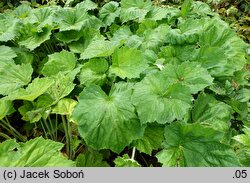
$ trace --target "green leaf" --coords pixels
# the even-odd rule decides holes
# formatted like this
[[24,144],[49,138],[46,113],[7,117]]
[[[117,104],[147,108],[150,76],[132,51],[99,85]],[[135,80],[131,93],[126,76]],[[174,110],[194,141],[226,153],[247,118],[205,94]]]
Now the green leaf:
[[79,167],[109,167],[108,163],[104,161],[103,162],[103,157],[101,153],[96,152],[92,152],[88,151],[86,152],[81,154],[77,156],[76,161],[76,166]]
[[0,166],[3,167],[59,167],[66,166],[64,167],[75,166],[74,162],[69,160],[60,153],[60,150],[63,148],[64,144],[52,141],[53,140],[46,140],[41,137],[39,137],[31,140],[25,143],[21,143],[19,144],[13,140],[7,140],[0,144]]
[[50,37],[52,29],[51,27],[47,26],[40,28],[39,28],[32,24],[28,24],[24,26],[23,26],[21,30],[21,35],[18,40],[19,45],[24,46],[29,49],[32,50],[33,50],[38,47],[44,42],[50,39]]
[[139,22],[143,21],[146,15],[149,11],[149,10],[140,9],[136,7],[130,7],[132,8],[125,9],[121,9],[120,18],[122,22],[123,23],[127,22],[131,20],[134,20],[139,19]]
[[106,79],[106,73],[109,67],[109,65],[106,59],[102,58],[93,58],[95,59],[91,59],[83,65],[83,66],[80,73],[79,72],[78,78],[80,82],[80,84],[82,84],[86,86],[93,85],[91,84],[103,85]]
[[139,24],[138,30],[137,28],[136,33],[136,34],[143,37],[145,31],[150,30],[156,29],[159,25],[158,24],[155,20],[147,19],[143,21]]
[[61,99],[70,94],[73,89],[74,89],[75,85],[73,82],[74,78],[75,80],[75,75],[79,72],[80,68],[78,68],[69,73],[66,75],[62,73],[59,73],[59,74],[49,78],[49,79],[53,81],[53,84],[47,89],[45,93],[37,98],[36,102],[30,103],[26,103],[18,109],[20,113],[21,113],[23,117],[22,118],[23,120],[28,121],[32,123],[39,121],[42,117],[46,119],[51,111],[52,106],[57,104]]
[[195,122],[205,124],[210,126],[219,131],[226,132],[229,130],[231,124],[230,123],[232,112],[232,110],[230,106],[222,102],[217,101],[213,96],[202,93],[198,96],[198,97],[194,104],[194,107],[192,111],[192,121]]
[[246,88],[243,88],[241,89],[236,92],[236,96],[234,97],[236,101],[237,100],[241,102],[248,102],[250,99],[250,90]]
[[224,84],[217,81],[214,81],[214,84],[209,87],[209,89],[218,95],[226,95],[226,88],[224,88]]
[[130,79],[133,78],[139,78],[141,73],[147,68],[147,64],[145,59],[142,53],[138,50],[133,48],[123,47],[123,48],[115,50],[115,51],[112,58],[112,64],[109,71],[124,79],[126,77]]
[[201,65],[194,62],[183,62],[182,64],[178,65],[167,64],[164,68],[162,72],[164,73],[165,77],[169,79],[169,81],[173,82],[174,83],[180,83],[183,85],[187,86],[191,92],[193,94],[197,93],[213,83],[213,79],[209,74],[207,70],[202,67],[201,66]]
[[245,55],[246,45],[226,23],[218,19],[214,18],[206,23],[204,27],[202,35],[200,37],[199,44],[201,48],[200,48],[198,56],[196,60],[201,63],[203,67],[207,68],[210,74],[215,77],[219,77],[232,76],[234,72],[242,69],[246,63]]
[[240,159],[241,166],[244,167],[249,167],[250,165],[250,152],[246,150],[247,149],[243,147],[243,148],[238,149],[237,153],[237,157]]
[[6,62],[9,63],[13,61],[13,57],[14,58],[17,56],[15,52],[14,53],[13,49],[7,46],[1,45],[0,48],[0,70],[3,64],[4,65]]
[[36,100],[38,100],[36,103],[27,101],[23,101],[24,104],[20,107],[18,109],[19,112],[22,116],[22,120],[27,121],[30,123],[34,123],[40,121],[42,117],[45,119],[47,118],[49,113],[48,112],[50,111],[48,107],[50,107],[53,103],[53,101],[50,97],[48,102],[48,100],[41,101],[41,97],[42,98],[44,99],[44,95],[42,95]]
[[154,29],[149,29],[144,31],[143,34],[144,40],[142,46],[142,50],[152,49],[153,51],[158,52],[159,51],[159,47],[164,45],[164,43],[166,43],[168,39],[167,40],[167,36],[169,32],[169,26],[165,24],[163,24]]
[[217,16],[217,12],[214,12],[209,5],[209,4],[203,2],[197,1],[193,1],[192,3],[192,7],[190,8],[192,8],[190,13],[193,15],[198,16]]
[[41,95],[47,91],[49,87],[51,87],[54,82],[54,81],[48,78],[36,78],[24,89],[25,88],[20,88],[12,92],[6,97],[4,97],[4,99],[9,100],[23,100],[34,101],[37,97]]
[[227,102],[232,108],[234,111],[234,112],[238,114],[237,117],[237,119],[243,121],[243,124],[245,120],[246,122],[245,124],[249,123],[248,122],[248,114],[249,116],[248,107],[249,109],[247,102],[244,102],[244,103],[231,99],[231,100]]
[[79,102],[74,111],[72,117],[77,123],[79,132],[82,138],[86,141],[87,145],[92,147],[96,149],[110,149],[115,152],[119,153],[128,145],[134,140],[142,137],[143,135],[144,129],[141,125],[136,116],[134,107],[131,102],[132,88],[129,84],[121,83],[116,83],[112,88],[108,95],[98,86],[93,85],[85,88],[79,97]]
[[73,82],[76,73],[74,73],[74,77],[73,78],[69,76],[70,73],[66,75],[60,72],[56,75],[55,75],[50,78],[54,80],[54,84],[49,88],[48,89],[46,93],[47,93],[54,102],[54,104],[58,102],[59,102],[59,100],[65,97],[70,94],[70,92],[74,89],[75,85]]
[[136,161],[130,158],[128,154],[125,154],[121,157],[117,157],[114,161],[116,167],[141,167],[141,165]]
[[250,128],[245,126],[243,130],[244,134],[241,134],[233,137],[233,139],[237,141],[245,146],[246,146],[248,152],[250,153]]
[[94,15],[90,15],[92,16],[88,16],[90,17],[87,19],[85,27],[90,28],[92,28],[98,30],[102,27],[105,27],[104,23],[99,19],[95,16]]
[[211,128],[203,126],[199,124],[182,124],[175,122],[165,128],[165,136],[166,140],[164,144],[165,149],[158,153],[157,156],[158,160],[165,166],[175,166],[198,167],[215,167],[213,166],[222,167],[227,167],[240,166],[239,161],[233,149],[228,145],[220,142],[222,138],[223,134]]
[[16,64],[32,64],[34,59],[34,57],[33,53],[32,53],[28,50],[24,48],[14,48],[15,53],[16,51],[17,57],[14,58]]
[[183,21],[179,24],[177,28],[169,30],[167,36],[167,42],[173,45],[180,45],[180,46],[192,44],[192,45],[197,44],[194,46],[198,46],[199,44],[199,37],[202,32],[204,27],[202,25],[206,24],[208,22],[212,20],[206,18],[196,19],[192,19],[190,18],[185,21]]
[[120,28],[113,33],[113,37],[109,38],[113,41],[119,42],[123,41],[127,41],[133,34],[128,26],[121,26]]
[[99,17],[102,22],[103,20],[103,22],[106,26],[110,26],[115,20],[115,18],[119,17],[120,13],[119,3],[112,1],[108,3],[103,6],[102,7],[99,12]]
[[181,64],[181,63],[186,61],[189,60],[191,61],[194,60],[196,55],[197,55],[197,51],[193,45],[186,45],[188,46],[183,45],[179,46],[175,45],[176,46],[167,46],[161,47],[161,50],[162,51],[158,52],[158,57],[164,59],[164,65],[169,63],[172,64]]
[[55,99],[50,95],[49,94],[47,91],[46,93],[45,93],[37,98],[36,102],[34,102],[32,103],[34,107],[32,107],[32,109],[34,108],[36,109],[45,108],[50,110],[50,107],[58,102],[57,100],[55,103]]
[[[250,84],[248,80],[250,77],[250,70],[248,69],[244,69],[239,71],[238,71],[234,73],[234,77],[233,80],[239,85],[241,85],[250,86]],[[250,59],[250,47],[249,49],[249,53],[247,54],[249,58],[248,61],[249,63]]]
[[157,150],[162,147],[161,146],[164,139],[164,127],[158,124],[149,124],[145,130],[145,131],[144,135],[142,139],[137,139],[139,140],[134,141],[132,146],[137,147],[135,148],[141,152],[145,153],[149,155],[151,155],[153,150]]
[[250,156],[250,128],[245,126],[243,130],[244,134],[241,134],[233,137],[233,139],[237,141],[241,145],[237,150],[237,155],[239,158],[242,165],[243,166],[249,167],[250,165],[250,158],[249,160]]
[[[70,48],[71,52],[78,53],[82,53],[93,41],[104,41],[105,39],[103,35],[101,35],[99,31],[95,29],[91,28],[87,28],[83,30],[82,29],[81,33],[77,34],[77,35],[82,37],[77,41],[72,42],[68,44],[69,48]],[[69,39],[73,36],[71,35],[72,36],[68,37]],[[75,34],[74,36],[76,36]]]
[[85,24],[87,23],[89,16],[87,12],[83,10],[78,8],[79,9],[62,9],[56,12],[55,15],[55,16],[57,20],[60,31],[66,31],[73,30],[80,31]]
[[21,4],[21,5],[15,8],[12,13],[13,13],[14,16],[18,18],[23,20],[27,17],[28,17],[32,10],[32,9],[29,5],[25,4]]
[[48,62],[45,63],[43,68],[41,72],[44,76],[50,76],[58,74],[60,72],[68,73],[74,69],[76,65],[77,59],[73,53],[64,50],[60,52],[52,54],[47,57],[49,57]]
[[13,105],[12,101],[0,99],[0,120],[4,118],[6,116],[14,112],[15,110],[13,106]]
[[145,50],[144,55],[148,63],[151,64],[155,63],[155,62],[158,58],[156,54],[153,50]]
[[120,18],[122,22],[123,23],[132,20],[139,19],[139,21],[142,21],[150,10],[152,6],[152,2],[149,0],[143,1],[145,0],[122,0],[120,4],[122,9],[121,8]]
[[130,48],[139,48],[140,46],[143,42],[143,38],[140,37],[136,35],[133,35],[129,37],[125,43],[125,47],[126,46]]
[[53,19],[54,13],[53,8],[49,7],[44,7],[42,8],[32,9],[31,13],[27,18],[29,23],[35,24],[40,28],[47,26],[53,27],[54,25]]
[[9,93],[14,91],[19,88],[20,88],[25,85],[26,85],[30,82],[32,73],[33,71],[32,66],[29,64],[16,65],[14,64],[7,64],[1,68],[0,69],[0,94],[4,95],[8,95]]
[[12,151],[15,149],[20,146],[19,145],[16,141],[15,139],[10,139],[12,140],[7,140],[1,143],[0,144],[0,167],[4,167],[11,166],[9,165],[18,159],[17,154],[15,151]]
[[185,0],[182,5],[181,8],[181,14],[183,17],[187,16],[187,15],[189,12],[191,8],[192,2],[192,0]]
[[138,113],[141,123],[155,122],[155,121],[161,124],[169,123],[176,119],[181,120],[188,111],[191,106],[192,97],[189,88],[179,83],[172,84],[168,79],[162,72],[157,72],[157,73],[146,76],[143,80],[135,85],[134,88],[133,98],[132,99]]
[[120,3],[122,8],[127,8],[136,7],[142,9],[151,9],[152,4],[151,0],[121,0],[121,2]]
[[97,9],[97,4],[93,2],[90,0],[86,0],[82,2],[77,4],[76,6],[76,10],[77,9],[84,11],[92,10]]
[[70,30],[68,31],[62,31],[55,34],[55,37],[60,41],[67,43],[67,44],[73,41],[78,41],[83,35],[82,31],[83,33],[83,31]]
[[150,12],[148,13],[146,18],[150,18],[150,19],[154,20],[158,21],[156,20],[161,20],[167,17],[169,13],[168,9],[160,7],[153,6]]
[[18,19],[15,18],[11,16],[4,14],[0,14],[0,41],[2,42],[6,42],[14,39],[18,34],[18,26],[19,24]]
[[63,115],[66,115],[71,116],[72,113],[74,109],[77,104],[77,101],[74,100],[69,98],[65,98],[61,99],[54,107],[53,106],[52,113]]
[[119,42],[108,41],[106,40],[95,40],[91,42],[81,55],[80,59],[89,59],[99,57],[107,57],[113,54],[114,50],[121,45],[120,44]]

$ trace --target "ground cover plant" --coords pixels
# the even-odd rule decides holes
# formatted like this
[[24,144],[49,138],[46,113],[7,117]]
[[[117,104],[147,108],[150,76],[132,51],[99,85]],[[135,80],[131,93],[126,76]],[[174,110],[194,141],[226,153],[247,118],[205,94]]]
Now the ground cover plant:
[[[230,24],[230,28],[231,26],[238,34],[242,39],[248,43],[250,42],[250,18],[249,20],[250,14],[250,1],[246,0],[202,0],[202,2],[205,2],[209,4],[213,11],[215,11],[220,14],[222,19]],[[183,1],[184,0],[155,0],[154,2],[159,5],[164,6],[169,6],[169,5],[177,7],[180,6]]]
[[161,7],[154,4],[149,0],[121,0],[121,2],[110,1],[100,6],[89,0],[74,4],[69,1],[62,6],[54,5],[33,7],[25,2],[12,9],[4,10],[0,17],[0,166],[115,166],[119,167],[162,166],[179,167],[250,166],[250,120],[249,47],[207,4],[197,1],[185,0],[181,7]]

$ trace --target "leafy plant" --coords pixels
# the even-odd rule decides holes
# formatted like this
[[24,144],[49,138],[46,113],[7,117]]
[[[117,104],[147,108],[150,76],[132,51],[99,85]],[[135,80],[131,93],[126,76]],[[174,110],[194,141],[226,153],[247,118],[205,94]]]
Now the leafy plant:
[[27,167],[32,166],[39,167],[48,166],[52,167],[59,166],[73,166],[74,164],[75,163],[69,160],[61,154],[59,154],[60,149],[63,147],[63,144],[49,140],[46,140],[40,137],[31,140],[25,143],[20,143],[22,144],[16,143],[14,139],[10,140],[8,140],[0,144],[1,153],[0,157],[1,161],[1,166],[8,166]]
[[[2,141],[0,151],[1,166],[125,166],[131,167],[152,166],[250,166],[244,155],[249,156],[249,121],[250,117],[249,62],[247,55],[248,45],[205,3],[187,0],[182,4],[181,9],[173,7],[158,7],[149,0],[122,0],[118,2],[111,1],[101,6],[89,0],[75,3],[68,0],[64,7],[53,5],[33,7],[28,4],[23,4],[0,15],[0,95],[0,137]],[[49,151],[51,159],[43,152]],[[41,156],[40,161],[35,161],[37,156]]]

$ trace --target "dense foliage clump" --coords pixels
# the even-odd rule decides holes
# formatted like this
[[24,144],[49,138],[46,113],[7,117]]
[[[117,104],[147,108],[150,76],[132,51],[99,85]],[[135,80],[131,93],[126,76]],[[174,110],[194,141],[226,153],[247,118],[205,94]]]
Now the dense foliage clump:
[[100,6],[90,0],[79,3],[56,5],[34,7],[25,3],[15,8],[6,10],[0,16],[0,134],[1,138],[0,151],[1,166],[187,166],[250,166],[250,105],[248,45],[206,4],[198,1],[185,0],[181,8],[156,6],[149,0],[123,0],[119,2],[111,1]]

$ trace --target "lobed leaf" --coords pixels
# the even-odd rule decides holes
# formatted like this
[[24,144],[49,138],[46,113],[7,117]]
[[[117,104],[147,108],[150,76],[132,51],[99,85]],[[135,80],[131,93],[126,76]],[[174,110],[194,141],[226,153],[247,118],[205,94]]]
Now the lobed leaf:
[[41,28],[37,28],[35,25],[31,24],[26,24],[28,25],[23,25],[21,35],[19,38],[18,43],[19,45],[24,46],[29,49],[32,50],[33,50],[41,45],[41,44],[50,39],[52,28],[48,26],[43,27]]
[[149,155],[151,155],[153,150],[157,150],[161,148],[162,143],[164,140],[164,127],[158,124],[151,124],[146,127],[143,138],[141,139],[136,140],[133,142],[133,146],[138,150],[141,152],[145,153]]
[[4,97],[4,99],[9,100],[24,100],[33,101],[39,96],[46,92],[50,86],[51,87],[53,83],[54,85],[54,81],[48,78],[36,78],[24,89],[25,88],[20,88],[14,91],[9,94],[7,95],[9,96]]
[[74,100],[69,98],[65,98],[61,99],[54,107],[53,106],[52,113],[63,115],[66,115],[71,116],[72,113],[74,109],[77,104],[77,101]]
[[18,29],[19,23],[18,19],[15,18],[8,15],[1,14],[0,17],[0,41],[2,42],[6,42],[12,40],[13,40],[17,37],[18,33]]
[[162,124],[168,123],[173,121],[176,119],[181,120],[191,107],[191,103],[192,97],[189,88],[179,83],[174,83],[169,80],[162,72],[157,72],[147,76],[140,82],[136,83],[134,87],[134,91],[132,99],[138,113],[139,118],[142,124],[150,122],[148,123],[156,122]]
[[95,40],[91,42],[81,55],[80,59],[89,59],[99,57],[106,57],[112,55],[115,49],[120,46],[120,43],[118,42],[103,40]]
[[79,102],[74,111],[72,117],[77,123],[79,132],[82,138],[86,141],[87,145],[96,149],[110,149],[115,152],[119,153],[120,152],[135,139],[142,137],[144,130],[139,121],[137,120],[134,107],[131,100],[132,91],[132,87],[128,84],[122,83],[116,83],[112,88],[108,95],[98,86],[93,85],[85,88],[79,97]]
[[219,132],[211,128],[205,127],[199,124],[183,124],[176,122],[165,128],[165,136],[166,140],[164,144],[165,149],[158,153],[157,156],[158,160],[165,166],[177,166],[200,167],[215,167],[213,166],[222,167],[227,167],[240,166],[239,161],[234,151],[230,145],[224,144],[220,142],[223,135]]
[[67,73],[71,71],[75,68],[77,60],[77,59],[74,54],[65,50],[61,51],[62,52],[52,54],[48,56],[49,58],[47,62],[44,65],[41,71],[41,73],[45,76],[49,76],[56,75],[60,72],[64,72]]
[[119,49],[116,49],[113,54],[112,60],[112,64],[109,71],[120,77],[124,79],[125,78],[131,79],[132,78],[139,78],[141,73],[147,68],[147,64],[142,53],[138,50],[134,48],[123,47]]
[[109,167],[108,163],[104,161],[103,162],[103,158],[102,154],[97,152],[92,152],[88,151],[86,152],[81,154],[77,156],[76,162],[76,166],[79,167]]
[[89,86],[93,84],[100,85],[100,86],[104,84],[106,80],[106,73],[109,67],[109,65],[106,59],[102,58],[93,58],[95,59],[91,59],[83,65],[83,66],[80,73],[79,72],[78,78],[80,82],[80,84],[82,84],[86,86]]
[[116,158],[114,161],[116,167],[141,167],[141,165],[136,161],[132,159],[126,154],[121,157]]
[[0,99],[0,120],[7,116],[8,115],[14,112],[15,110],[13,106],[13,102],[9,100]]
[[13,63],[13,57],[14,59],[17,55],[14,50],[10,47],[2,45],[0,47],[0,70],[2,66],[8,63],[12,63],[11,62]]
[[118,16],[119,18],[120,12],[119,3],[112,1],[108,3],[107,3],[103,6],[102,7],[99,12],[99,17],[102,22],[107,26],[109,26],[113,23],[114,23],[115,20]]
[[9,93],[14,91],[21,87],[26,85],[30,82],[33,69],[31,65],[29,64],[16,65],[14,64],[7,64],[0,68],[0,94],[4,95],[8,95]]
[[73,30],[80,31],[85,24],[87,23],[89,16],[87,12],[82,10],[81,8],[77,9],[63,9],[59,10],[55,13],[55,17],[57,20],[60,31],[68,31]]
[[169,81],[173,82],[174,83],[180,83],[183,85],[188,87],[192,94],[194,94],[202,90],[213,83],[213,79],[209,74],[207,70],[201,67],[201,65],[194,62],[183,62],[182,64],[178,65],[167,64],[162,71],[164,73],[165,77],[169,79]]
[[64,166],[66,167],[75,165],[74,162],[69,160],[60,153],[61,148],[62,149],[63,145],[62,143],[51,141],[53,140],[46,140],[41,137],[38,137],[27,142],[18,144],[15,140],[7,140],[0,144],[1,149],[0,152],[0,166],[3,167],[51,167],[60,166],[60,167]]

